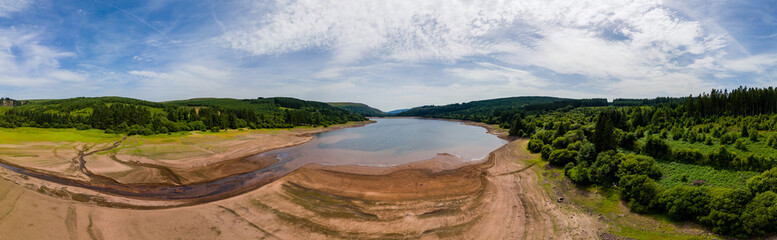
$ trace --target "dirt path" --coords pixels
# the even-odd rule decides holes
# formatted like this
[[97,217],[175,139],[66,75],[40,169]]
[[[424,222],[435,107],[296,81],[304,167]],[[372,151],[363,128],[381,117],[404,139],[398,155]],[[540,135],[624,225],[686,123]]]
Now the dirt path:
[[484,204],[490,207],[485,211],[483,220],[473,227],[473,233],[483,239],[598,239],[597,233],[603,225],[597,222],[596,219],[568,205],[563,205],[550,198],[540,184],[536,170],[536,163],[527,162],[538,157],[526,150],[527,140],[517,140],[493,152],[494,156],[493,166],[487,169],[487,177],[490,190],[486,193],[491,195]]

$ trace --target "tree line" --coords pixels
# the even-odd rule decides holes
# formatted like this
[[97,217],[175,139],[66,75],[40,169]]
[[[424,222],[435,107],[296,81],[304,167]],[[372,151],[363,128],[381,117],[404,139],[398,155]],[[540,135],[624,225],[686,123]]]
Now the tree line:
[[277,106],[273,100],[272,107],[263,106],[256,109],[249,104],[237,107],[209,106],[188,107],[116,97],[105,97],[103,98],[76,98],[28,104],[10,109],[0,116],[0,127],[12,128],[21,127],[100,129],[110,133],[140,134],[145,135],[183,131],[202,130],[218,131],[223,129],[256,128],[285,128],[297,126],[321,126],[345,123],[349,121],[365,121],[363,116],[321,103],[311,102],[294,99],[279,99]]
[[[489,111],[442,115],[447,117],[484,122],[507,128],[510,135],[529,138],[528,150],[541,154],[542,159],[563,170],[566,177],[578,185],[596,185],[619,193],[620,197],[633,212],[665,214],[673,219],[696,221],[718,233],[736,237],[760,236],[777,233],[777,160],[773,154],[777,149],[777,93],[774,88],[740,88],[733,90],[716,90],[693,97],[644,99],[616,99],[611,107],[570,105],[557,107],[564,104],[563,100],[543,104],[555,107],[534,111],[526,111],[532,107],[509,109],[494,107]],[[711,166],[717,169],[757,171],[762,173],[742,183],[743,188],[716,187],[691,179],[684,184],[666,189],[657,184],[664,177],[657,162],[679,162],[689,164]],[[428,107],[422,112],[409,113],[421,116],[435,115],[433,111],[445,109]],[[701,151],[702,146],[709,150]]]

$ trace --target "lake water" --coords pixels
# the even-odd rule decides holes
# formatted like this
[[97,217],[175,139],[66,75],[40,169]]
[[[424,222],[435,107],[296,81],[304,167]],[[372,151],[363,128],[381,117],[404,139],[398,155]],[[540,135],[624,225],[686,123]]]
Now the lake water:
[[298,146],[281,149],[265,153],[260,156],[276,156],[286,168],[295,168],[308,163],[316,163],[328,165],[350,165],[389,166],[434,158],[437,154],[446,153],[456,156],[462,161],[471,161],[482,160],[492,151],[506,143],[506,141],[488,133],[485,128],[463,124],[459,122],[438,120],[403,118],[379,118],[374,120],[378,122],[361,127],[348,128],[316,134],[313,140]]
[[506,141],[487,133],[485,128],[467,125],[458,122],[420,119],[374,119],[378,122],[361,127],[348,128],[316,134],[311,141],[298,146],[275,150],[266,153],[248,157],[246,160],[268,158],[276,158],[277,162],[268,167],[207,182],[180,186],[156,185],[126,185],[108,181],[96,183],[88,183],[36,172],[0,163],[0,167],[29,176],[57,183],[125,196],[158,199],[190,199],[201,202],[206,202],[237,195],[260,187],[300,167],[310,163],[329,165],[348,165],[389,166],[435,158],[439,154],[445,153],[458,156],[454,158],[446,157],[444,161],[456,161],[453,166],[463,162],[482,160],[492,151],[505,144]]

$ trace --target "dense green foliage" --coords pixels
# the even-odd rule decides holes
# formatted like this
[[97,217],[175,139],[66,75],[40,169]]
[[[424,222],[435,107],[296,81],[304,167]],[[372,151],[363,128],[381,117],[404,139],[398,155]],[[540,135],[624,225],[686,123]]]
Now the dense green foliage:
[[[776,233],[777,204],[777,122],[777,92],[774,88],[756,89],[740,88],[730,92],[715,90],[697,97],[644,99],[617,99],[611,107],[580,107],[576,105],[533,111],[526,107],[515,107],[510,111],[494,111],[497,107],[490,107],[486,110],[466,112],[464,104],[421,108],[408,115],[447,117],[486,122],[510,128],[510,135],[529,137],[528,150],[541,153],[542,159],[557,167],[563,167],[565,175],[574,183],[582,185],[595,185],[616,190],[632,211],[640,213],[660,213],[681,221],[697,221],[717,233],[735,237],[759,236]],[[564,104],[564,100],[549,102],[556,105]]]
[[211,130],[247,128],[267,128],[326,125],[365,120],[363,116],[325,103],[306,101],[290,98],[266,98],[241,100],[235,99],[197,99],[160,103],[120,97],[100,97],[98,98],[78,98],[32,102],[9,109],[0,118],[0,127],[30,127],[53,128],[101,129],[111,133],[141,134],[145,135],[172,132],[198,130]]
[[397,114],[397,116],[413,116],[439,118],[446,118],[468,120],[489,123],[509,123],[517,112],[524,106],[534,104],[541,104],[569,100],[560,98],[548,97],[513,97],[509,98],[505,98],[475,101],[464,103],[459,103],[441,106],[425,106],[413,108],[404,112]]
[[389,115],[380,110],[361,103],[341,102],[330,102],[329,104],[336,107],[342,108],[361,115],[369,117],[379,117],[385,116]]

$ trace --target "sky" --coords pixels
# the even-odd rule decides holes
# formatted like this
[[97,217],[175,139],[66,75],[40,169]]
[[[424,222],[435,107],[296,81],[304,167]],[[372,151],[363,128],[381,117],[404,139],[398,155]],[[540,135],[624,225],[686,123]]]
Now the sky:
[[274,1],[224,0],[79,1],[63,0],[0,0],[0,97],[19,99],[40,99],[88,96],[120,96],[160,101],[205,97],[249,98],[283,96],[326,102],[340,101],[361,102],[385,111],[424,105],[436,105],[512,96],[552,96],[574,98],[641,98],[661,96],[686,96],[723,88],[775,86],[777,77],[777,0],[666,0],[501,0],[497,1],[413,0],[402,1],[324,0]]

